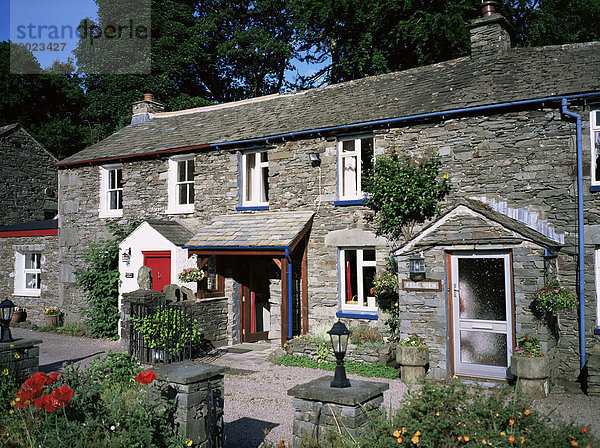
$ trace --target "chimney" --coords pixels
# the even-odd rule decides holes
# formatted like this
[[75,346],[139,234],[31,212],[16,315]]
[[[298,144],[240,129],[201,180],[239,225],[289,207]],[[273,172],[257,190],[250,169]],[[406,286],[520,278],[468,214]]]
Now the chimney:
[[157,102],[153,101],[153,95],[148,93],[144,95],[144,100],[133,103],[132,107],[133,113],[131,121],[132,125],[145,123],[149,121],[155,113],[164,111],[164,106]]
[[471,55],[472,59],[487,59],[506,54],[510,51],[512,27],[502,15],[496,12],[496,1],[482,0],[481,11],[482,9],[482,17],[474,20],[469,26],[471,45]]

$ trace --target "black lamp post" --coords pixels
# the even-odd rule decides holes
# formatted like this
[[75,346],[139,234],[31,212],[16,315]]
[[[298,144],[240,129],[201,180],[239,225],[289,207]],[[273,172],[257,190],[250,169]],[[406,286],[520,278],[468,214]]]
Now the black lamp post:
[[14,312],[15,306],[13,302],[8,299],[4,299],[0,304],[0,325],[1,327],[0,342],[13,342],[14,340],[12,337],[9,327],[10,322]]
[[342,388],[351,387],[350,382],[346,375],[344,364],[344,358],[347,350],[348,340],[351,333],[345,325],[340,320],[333,325],[332,329],[328,332],[330,335],[332,346],[336,359],[336,363],[337,363],[333,380],[330,385],[331,387]]

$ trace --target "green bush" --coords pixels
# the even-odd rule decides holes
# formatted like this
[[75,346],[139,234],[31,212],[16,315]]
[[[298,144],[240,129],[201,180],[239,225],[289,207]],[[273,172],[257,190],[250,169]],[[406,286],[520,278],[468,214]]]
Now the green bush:
[[87,293],[90,304],[88,308],[84,310],[84,314],[87,319],[87,325],[91,337],[101,337],[116,338],[118,334],[118,322],[119,318],[118,303],[118,287],[119,281],[118,258],[118,244],[137,227],[139,221],[135,220],[125,226],[121,225],[116,222],[109,222],[108,227],[114,238],[108,239],[101,239],[84,250],[86,268],[77,270],[75,274],[78,282]]
[[[393,368],[380,363],[361,363],[350,361],[344,362],[346,373],[352,373],[366,377],[393,378],[398,378],[399,375],[397,370]],[[302,355],[285,355],[274,364],[297,367],[303,367],[333,371],[335,370],[336,362],[321,361]]]
[[379,344],[382,345],[384,341],[382,336],[377,328],[365,325],[359,325],[351,328],[350,342],[356,345],[375,345]]
[[65,385],[74,390],[72,398],[66,406],[52,412],[32,406],[16,410],[0,422],[0,446],[12,448],[23,447],[42,447],[99,448],[144,447],[166,448],[186,446],[184,437],[178,433],[172,422],[175,410],[175,403],[165,398],[158,390],[132,380],[140,370],[135,361],[125,355],[110,354],[105,358],[95,360],[90,369],[70,368],[52,386],[52,390]]

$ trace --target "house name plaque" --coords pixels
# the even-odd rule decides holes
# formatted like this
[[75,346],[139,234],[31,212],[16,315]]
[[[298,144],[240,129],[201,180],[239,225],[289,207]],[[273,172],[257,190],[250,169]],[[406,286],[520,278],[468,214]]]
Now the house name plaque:
[[441,280],[427,280],[415,281],[408,279],[402,279],[402,289],[409,291],[442,291]]

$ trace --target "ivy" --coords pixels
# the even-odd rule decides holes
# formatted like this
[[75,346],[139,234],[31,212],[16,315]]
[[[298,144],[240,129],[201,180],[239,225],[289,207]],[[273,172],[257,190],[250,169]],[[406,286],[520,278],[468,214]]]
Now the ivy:
[[138,226],[139,221],[135,220],[126,225],[121,225],[116,222],[109,222],[107,225],[112,235],[111,239],[101,239],[84,250],[84,259],[86,267],[75,272],[78,284],[85,290],[89,301],[89,306],[83,310],[90,336],[95,337],[101,337],[116,338],[118,334],[118,322],[119,318],[118,301],[119,272],[118,263],[119,243]]
[[419,161],[400,157],[395,151],[385,156],[377,157],[374,162],[373,168],[366,173],[363,182],[363,189],[366,194],[366,204],[374,213],[373,218],[377,234],[385,236],[392,241],[403,239],[407,241],[410,237],[415,224],[422,223],[440,212],[439,202],[449,193],[448,175],[439,176],[440,162],[438,158],[432,158]]

